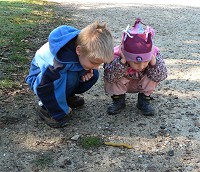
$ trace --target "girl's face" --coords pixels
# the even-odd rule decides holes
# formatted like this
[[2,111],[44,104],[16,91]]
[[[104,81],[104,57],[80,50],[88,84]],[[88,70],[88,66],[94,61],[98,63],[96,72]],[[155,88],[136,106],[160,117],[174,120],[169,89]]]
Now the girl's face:
[[[143,62],[139,62],[127,61],[127,62],[130,66],[131,68],[138,72],[140,72],[144,70],[145,70],[145,69],[148,65],[150,61]],[[126,59],[124,55],[121,50],[122,49],[118,49],[120,50],[120,56],[123,58],[121,59]]]
[[128,61],[128,63],[132,69],[133,68],[135,71],[139,72],[144,71],[147,66],[148,66],[149,62],[150,61],[142,62],[138,62]]
[[85,70],[95,69],[99,69],[99,66],[103,63],[104,63],[102,59],[100,58],[90,59],[87,57],[82,54],[84,53],[81,53],[81,50],[79,46],[77,46],[76,51],[76,52],[79,57],[79,61],[82,66]]

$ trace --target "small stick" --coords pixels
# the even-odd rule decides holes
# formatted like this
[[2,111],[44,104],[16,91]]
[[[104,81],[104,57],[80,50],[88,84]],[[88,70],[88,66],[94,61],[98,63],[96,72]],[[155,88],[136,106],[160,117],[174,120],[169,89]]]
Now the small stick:
[[109,146],[118,147],[122,147],[126,148],[131,149],[134,147],[132,146],[124,143],[120,143],[108,142],[104,142],[105,145]]

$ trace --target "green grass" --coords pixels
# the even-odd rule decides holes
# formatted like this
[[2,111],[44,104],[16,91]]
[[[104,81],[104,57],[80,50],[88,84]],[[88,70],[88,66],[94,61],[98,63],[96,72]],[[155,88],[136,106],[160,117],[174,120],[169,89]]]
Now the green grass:
[[13,82],[13,81],[6,78],[7,79],[0,80],[0,87],[1,89],[6,88],[15,88],[17,86],[16,82]]
[[87,149],[92,148],[96,148],[102,145],[103,145],[103,141],[102,138],[95,136],[85,136],[80,139],[80,144],[82,147]]
[[[17,86],[19,82],[24,82],[24,78],[27,74],[30,66],[30,62],[32,59],[36,50],[43,44],[47,41],[48,36],[51,30],[60,25],[65,24],[70,24],[71,20],[70,18],[70,14],[65,11],[63,14],[57,4],[53,3],[47,3],[46,1],[38,0],[0,0],[0,24],[1,22],[0,32],[0,88],[4,88],[9,89],[13,85]],[[14,84],[6,84],[10,79]]]

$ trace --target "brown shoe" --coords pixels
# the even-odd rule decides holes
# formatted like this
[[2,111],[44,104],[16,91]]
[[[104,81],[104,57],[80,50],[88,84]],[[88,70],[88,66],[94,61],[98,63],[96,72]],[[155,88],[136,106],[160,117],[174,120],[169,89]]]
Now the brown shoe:
[[79,96],[73,95],[75,96],[69,97],[67,98],[67,102],[69,107],[73,108],[77,108],[83,106],[84,104],[84,98]]
[[67,124],[68,119],[69,121],[69,115],[67,115],[63,118],[61,120],[57,121],[51,117],[51,116],[48,112],[48,111],[39,106],[38,105],[37,109],[36,109],[39,116],[46,124],[53,128],[61,128],[66,126]]

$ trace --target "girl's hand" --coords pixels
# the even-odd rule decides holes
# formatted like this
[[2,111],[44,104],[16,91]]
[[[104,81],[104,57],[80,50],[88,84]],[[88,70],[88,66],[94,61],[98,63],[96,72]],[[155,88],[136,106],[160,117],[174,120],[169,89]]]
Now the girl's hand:
[[93,71],[93,69],[91,69],[87,71],[86,72],[81,78],[83,82],[87,81],[93,77],[94,76]]
[[156,57],[154,55],[154,50],[156,49],[153,49],[153,53],[152,58],[150,62],[151,67],[152,66],[155,66],[156,64]]
[[151,60],[150,63],[151,66],[155,66],[156,64],[156,57],[153,55]]
[[124,64],[126,63],[126,59],[124,55],[121,50],[121,45],[119,48],[120,58],[121,56],[121,63]]

